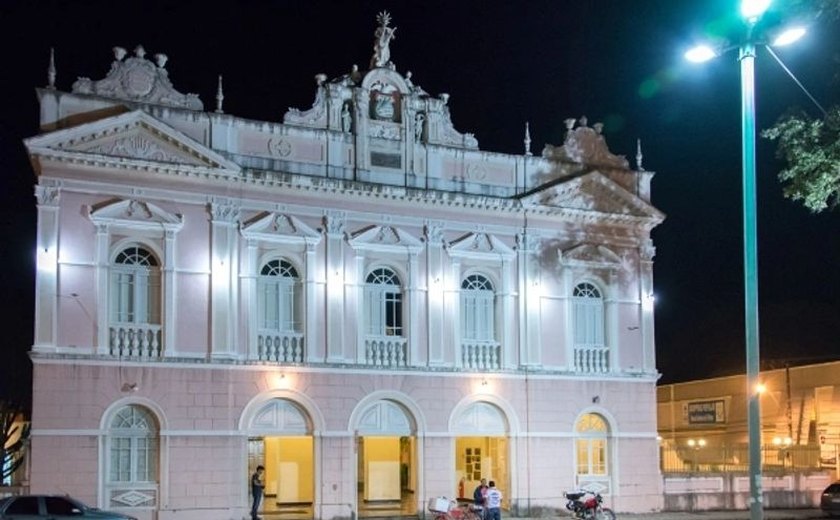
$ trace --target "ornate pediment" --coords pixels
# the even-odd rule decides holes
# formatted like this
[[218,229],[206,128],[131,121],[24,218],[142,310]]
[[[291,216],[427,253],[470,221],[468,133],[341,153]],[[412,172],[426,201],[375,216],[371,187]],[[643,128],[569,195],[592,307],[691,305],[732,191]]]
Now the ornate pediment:
[[598,171],[594,171],[571,179],[560,179],[523,197],[523,204],[531,206],[542,206],[547,208],[566,209],[598,213],[608,215],[660,221],[664,218],[663,214],[641,199],[623,188]]
[[352,233],[348,243],[355,249],[385,252],[407,252],[416,253],[422,250],[423,245],[422,241],[403,230],[394,226],[380,225],[374,225]]
[[126,58],[127,52],[123,47],[113,47],[115,59],[106,77],[102,80],[94,81],[87,78],[79,78],[72,86],[72,93],[97,95],[103,97],[196,110],[203,110],[203,106],[197,94],[183,94],[174,89],[165,67],[168,57],[164,54],[156,54],[154,63],[144,57],[146,53],[142,46],[138,46],[133,57]]
[[239,172],[239,166],[173,128],[159,121],[143,111],[139,110],[27,139],[26,144],[32,154],[51,155],[73,159],[96,156],[106,163],[110,162],[141,161],[145,163],[164,163],[169,166],[179,166],[221,169]]
[[606,246],[587,243],[583,243],[564,250],[558,250],[558,258],[561,265],[566,266],[580,266],[592,268],[620,269],[622,261],[618,255]]
[[154,204],[133,199],[115,200],[88,207],[89,217],[94,224],[123,229],[155,231],[179,231],[183,225],[183,215],[168,212]]
[[281,243],[298,243],[317,244],[321,239],[321,235],[316,231],[295,217],[289,215],[272,212],[263,212],[245,222],[241,223],[241,232],[243,237]]
[[450,256],[455,257],[481,259],[486,259],[513,258],[515,251],[494,236],[484,233],[469,233],[449,243],[447,249]]
[[565,121],[567,132],[563,145],[555,146],[547,144],[543,151],[543,157],[549,160],[574,163],[593,166],[623,169],[628,169],[629,165],[625,157],[611,153],[602,134],[603,125],[599,123],[594,124],[592,128],[588,126],[586,117],[582,117],[578,122],[579,126],[575,128],[575,119],[569,119]]

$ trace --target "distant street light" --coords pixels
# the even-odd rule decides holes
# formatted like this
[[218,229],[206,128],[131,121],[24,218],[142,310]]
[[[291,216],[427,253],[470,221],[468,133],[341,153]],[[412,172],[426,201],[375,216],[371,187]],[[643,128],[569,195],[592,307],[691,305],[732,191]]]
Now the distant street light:
[[[746,22],[746,36],[740,46],[716,50],[708,46],[698,46],[686,52],[685,58],[693,62],[707,61],[731,49],[738,48],[741,68],[743,221],[744,247],[745,325],[746,362],[748,418],[749,466],[750,497],[749,502],[751,520],[763,520],[761,458],[760,403],[759,378],[760,369],[759,354],[759,327],[757,259],[755,133],[755,91],[754,64],[757,44],[764,44],[752,34],[756,24],[770,5],[771,0],[741,0],[741,14]],[[784,32],[772,43],[779,46],[792,43],[805,34],[804,28]]]

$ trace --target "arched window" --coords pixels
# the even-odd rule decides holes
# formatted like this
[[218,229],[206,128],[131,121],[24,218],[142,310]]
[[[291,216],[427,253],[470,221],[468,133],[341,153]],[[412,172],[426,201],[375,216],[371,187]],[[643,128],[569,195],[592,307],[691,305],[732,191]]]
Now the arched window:
[[603,301],[600,290],[593,284],[585,282],[575,286],[573,293],[573,319],[574,343],[576,348],[599,348],[605,346],[604,335],[604,310]]
[[110,485],[144,485],[158,483],[158,462],[159,458],[158,435],[159,429],[156,421],[149,411],[141,406],[129,405],[119,410],[111,421],[108,434],[108,443],[109,463],[107,473],[107,480]]
[[592,480],[592,477],[606,477],[608,473],[608,425],[604,418],[598,414],[591,413],[581,416],[575,427],[576,435],[576,473],[579,479],[579,485],[581,480]]
[[159,325],[161,321],[161,274],[158,259],[148,250],[139,246],[130,246],[122,250],[116,255],[111,270],[111,320],[117,323],[124,324],[142,325],[146,324]]
[[258,284],[259,328],[264,331],[279,332],[288,332],[299,331],[301,322],[300,309],[300,279],[296,270],[292,264],[283,259],[276,259],[267,262],[261,269]]
[[388,336],[403,336],[403,316],[401,283],[395,272],[388,268],[378,268],[371,271],[366,278],[364,291],[365,323],[367,335]]
[[484,276],[477,274],[466,276],[461,285],[461,325],[462,339],[472,341],[491,342],[495,340],[495,293],[491,282]]

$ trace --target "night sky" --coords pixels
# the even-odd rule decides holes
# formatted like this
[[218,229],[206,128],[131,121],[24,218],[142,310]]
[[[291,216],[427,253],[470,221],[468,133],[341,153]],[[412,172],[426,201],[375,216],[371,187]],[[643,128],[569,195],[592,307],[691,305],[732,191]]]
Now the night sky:
[[[667,214],[667,221],[654,231],[657,355],[663,383],[744,371],[739,70],[735,52],[700,66],[685,63],[681,54],[702,35],[713,34],[737,42],[742,32],[735,0],[679,1],[670,0],[386,1],[347,1],[137,2],[6,0],[0,6],[0,37],[4,51],[0,79],[0,173],[3,177],[0,231],[4,250],[0,272],[6,311],[3,317],[0,395],[28,396],[32,370],[26,354],[32,343],[35,211],[34,180],[21,140],[37,133],[38,110],[34,88],[46,85],[49,48],[55,47],[59,89],[67,91],[78,76],[102,80],[111,65],[113,45],[169,55],[169,75],[178,91],[199,93],[207,111],[215,109],[216,75],[224,74],[224,112],[251,119],[281,121],[287,107],[309,108],[315,93],[314,75],[322,72],[332,78],[349,72],[354,63],[366,70],[370,59],[377,12],[388,9],[398,29],[389,49],[399,72],[413,71],[412,80],[433,95],[447,91],[455,129],[475,133],[482,150],[521,153],[525,121],[530,123],[533,152],[539,155],[545,143],[562,144],[565,118],[587,116],[590,123],[602,122],[609,149],[634,161],[636,138],[641,139],[646,169],[658,172],[653,181],[653,204]],[[761,352],[764,363],[799,364],[840,358],[840,211],[816,216],[782,196],[773,142],[758,139],[758,183]],[[824,107],[840,101],[840,23],[823,21],[796,45],[776,52]],[[767,128],[792,105],[818,115],[816,107],[762,48],[757,59],[757,128]],[[785,1],[777,0],[766,19],[773,23],[783,17]]]

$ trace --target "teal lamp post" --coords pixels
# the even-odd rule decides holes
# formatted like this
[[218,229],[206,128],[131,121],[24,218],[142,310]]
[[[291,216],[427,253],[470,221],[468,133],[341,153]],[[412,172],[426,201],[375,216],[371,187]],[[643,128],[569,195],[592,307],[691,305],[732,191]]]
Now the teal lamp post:
[[[756,187],[755,114],[755,91],[754,64],[757,44],[765,44],[755,38],[754,29],[760,18],[769,7],[772,0],[741,0],[741,15],[745,19],[747,32],[744,40],[738,48],[741,74],[742,134],[742,159],[744,259],[746,370],[746,390],[748,410],[749,478],[750,495],[749,502],[750,520],[763,520],[763,505],[761,459],[760,391],[759,324],[757,261]],[[719,51],[707,46],[698,46],[688,51],[685,56],[689,61],[700,62],[710,60],[730,48]],[[787,30],[774,40],[773,45],[784,45],[793,42],[804,34],[803,28]]]

